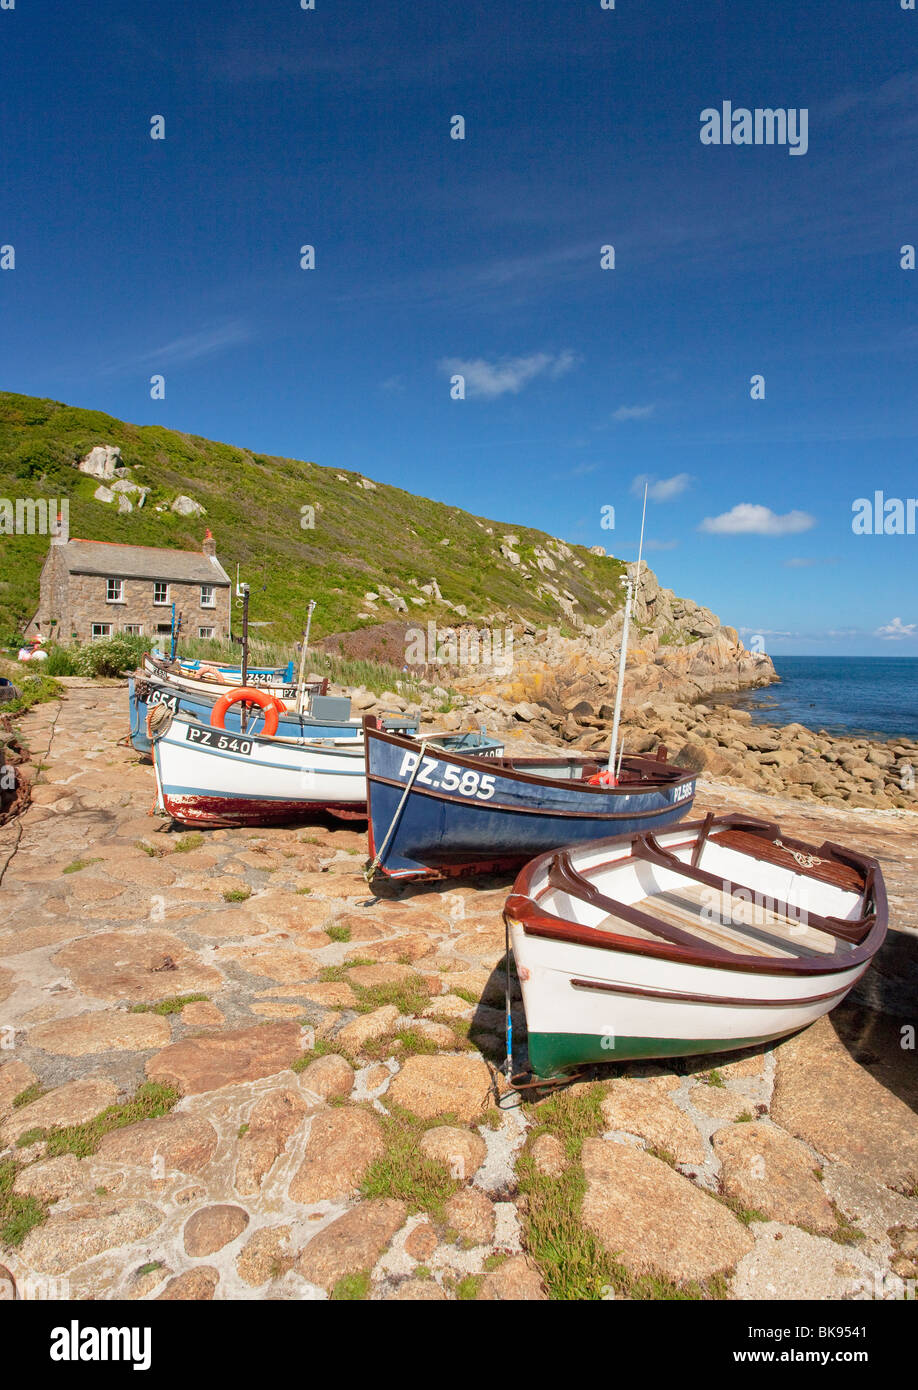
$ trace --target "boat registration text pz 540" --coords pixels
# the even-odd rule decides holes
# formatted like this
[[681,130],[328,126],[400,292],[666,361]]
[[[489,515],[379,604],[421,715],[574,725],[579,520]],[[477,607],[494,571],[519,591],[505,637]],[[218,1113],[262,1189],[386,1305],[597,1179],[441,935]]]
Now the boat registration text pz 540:
[[224,751],[247,755],[251,754],[253,746],[253,741],[205,727],[199,727],[189,724],[186,729],[186,737],[187,741]]

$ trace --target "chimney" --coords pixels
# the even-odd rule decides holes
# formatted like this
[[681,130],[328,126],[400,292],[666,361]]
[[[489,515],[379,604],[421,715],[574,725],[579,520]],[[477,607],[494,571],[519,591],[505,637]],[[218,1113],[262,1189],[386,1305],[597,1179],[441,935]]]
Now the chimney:
[[63,497],[60,501],[56,522],[50,526],[51,544],[67,544],[69,540],[69,498]]
[[207,529],[202,546],[202,553],[212,558],[216,557],[216,545],[210,529]]

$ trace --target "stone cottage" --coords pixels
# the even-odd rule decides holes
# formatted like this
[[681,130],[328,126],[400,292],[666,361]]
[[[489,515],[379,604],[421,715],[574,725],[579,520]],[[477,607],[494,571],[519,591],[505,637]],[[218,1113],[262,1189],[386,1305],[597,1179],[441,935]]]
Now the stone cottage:
[[170,633],[173,602],[182,618],[182,636],[226,638],[230,635],[231,581],[216,557],[215,541],[208,529],[200,552],[68,538],[65,534],[52,541],[40,577],[40,605],[26,632],[51,637],[64,644],[84,643],[125,632],[147,636],[160,643]]

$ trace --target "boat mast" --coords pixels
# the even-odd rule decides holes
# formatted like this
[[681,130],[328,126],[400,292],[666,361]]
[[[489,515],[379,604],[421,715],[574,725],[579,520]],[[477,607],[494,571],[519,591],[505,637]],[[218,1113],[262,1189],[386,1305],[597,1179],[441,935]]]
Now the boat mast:
[[[639,550],[635,580],[626,579],[626,600],[624,610],[618,676],[608,763],[607,781],[616,786],[618,779],[616,772],[616,754],[618,746],[618,733],[621,713],[626,662],[629,627],[635,587],[639,583],[643,544],[648,486],[645,481]],[[619,770],[622,761],[619,757]]]
[[304,710],[305,699],[304,684],[306,658],[312,614],[316,606],[316,601],[310,600],[308,604],[307,619],[307,624],[303,634],[303,641],[301,649],[298,676],[298,688],[296,708],[298,714],[302,714]]

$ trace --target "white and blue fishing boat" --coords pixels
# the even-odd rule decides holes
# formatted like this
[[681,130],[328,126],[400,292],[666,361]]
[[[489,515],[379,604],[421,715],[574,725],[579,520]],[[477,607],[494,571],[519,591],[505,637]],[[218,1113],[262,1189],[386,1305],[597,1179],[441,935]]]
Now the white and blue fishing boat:
[[[240,682],[242,671],[240,664],[229,664],[203,659],[171,658],[159,650],[153,649],[144,658],[145,667],[151,675],[163,667],[173,666],[178,668],[178,674],[198,675],[202,669],[212,670],[236,684]],[[282,666],[256,666],[247,668],[247,677],[255,684],[265,684],[292,685],[295,678],[293,660]]]
[[[136,673],[128,679],[128,692],[131,746],[138,752],[149,755],[152,750],[150,731],[150,713],[161,704],[175,715],[180,709],[204,723],[211,723],[215,706],[234,688],[227,686],[218,694],[205,688],[184,690],[169,682],[157,680]],[[360,739],[362,732],[362,721],[352,715],[349,697],[312,693],[307,696],[304,713],[297,713],[295,709],[278,710],[278,734],[283,737],[299,739],[348,738]],[[231,732],[242,733],[242,701],[228,706],[224,718],[224,727]],[[410,731],[418,729],[418,717],[401,715],[384,720],[384,726],[396,730]]]
[[622,757],[613,783],[601,764],[587,755],[560,753],[554,756],[466,757],[465,753],[374,728],[366,720],[367,788],[371,864],[373,871],[395,879],[427,878],[513,867],[559,845],[664,828],[684,816],[693,803],[695,776],[661,757]]
[[[179,822],[198,825],[258,825],[285,824],[323,811],[347,818],[366,818],[366,773],[364,737],[308,740],[254,732],[240,733],[211,726],[180,709],[174,715],[166,709],[153,725],[153,754],[160,808]],[[445,733],[428,735],[430,746],[479,752],[502,751],[502,744],[476,731],[469,733]]]

